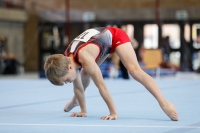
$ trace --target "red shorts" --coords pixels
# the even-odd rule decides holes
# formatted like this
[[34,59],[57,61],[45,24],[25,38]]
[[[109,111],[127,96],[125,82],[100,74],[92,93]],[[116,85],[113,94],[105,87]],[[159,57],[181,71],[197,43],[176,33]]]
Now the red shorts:
[[112,48],[110,52],[111,53],[113,53],[114,52],[116,47],[127,42],[130,42],[130,40],[128,36],[125,31],[122,30],[118,28],[113,27],[109,27],[107,28],[112,34]]

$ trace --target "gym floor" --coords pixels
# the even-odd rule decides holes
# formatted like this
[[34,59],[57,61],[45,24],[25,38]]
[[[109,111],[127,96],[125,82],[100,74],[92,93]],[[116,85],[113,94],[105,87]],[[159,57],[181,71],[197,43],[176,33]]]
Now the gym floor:
[[63,86],[54,86],[46,79],[40,79],[37,73],[31,73],[22,75],[8,76],[0,75],[0,133],[12,133],[16,132],[23,133],[60,133],[64,132],[71,133],[120,133],[200,133],[200,74],[192,73],[182,73],[178,72],[175,76],[156,78],[155,79],[163,94],[169,101],[174,103],[179,114],[179,121],[171,121],[162,110],[153,96],[139,83],[132,79],[128,80],[118,79],[104,79],[108,87],[117,107],[119,116],[117,120],[100,120],[101,116],[110,114],[106,105],[93,82],[89,86],[86,91],[86,97],[88,116],[83,118],[79,117],[76,118],[70,117],[70,113],[79,111],[79,107],[75,107],[72,111],[68,112],[64,112],[63,109],[65,105],[73,96],[73,87],[71,83]]

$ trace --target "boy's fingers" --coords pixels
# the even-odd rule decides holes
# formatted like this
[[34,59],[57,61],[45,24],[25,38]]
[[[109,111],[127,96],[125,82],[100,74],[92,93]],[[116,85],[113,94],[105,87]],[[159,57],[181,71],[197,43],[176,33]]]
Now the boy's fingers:
[[116,120],[116,118],[112,116],[104,116],[100,118],[103,120]]
[[105,118],[105,116],[101,117],[102,120],[106,119]]
[[85,117],[85,115],[84,114],[81,114],[77,115],[77,117]]
[[110,117],[109,120],[116,120],[116,118],[114,117]]
[[112,116],[111,117],[110,115],[109,120],[116,120],[116,117]]
[[113,120],[112,116],[111,118],[110,116],[108,120]]
[[75,113],[75,112],[71,114],[70,117],[86,117],[86,114],[80,113]]
[[105,120],[109,119],[108,118],[107,116],[104,116],[100,119]]
[[72,117],[77,117],[77,112],[76,114],[75,112],[70,115]]

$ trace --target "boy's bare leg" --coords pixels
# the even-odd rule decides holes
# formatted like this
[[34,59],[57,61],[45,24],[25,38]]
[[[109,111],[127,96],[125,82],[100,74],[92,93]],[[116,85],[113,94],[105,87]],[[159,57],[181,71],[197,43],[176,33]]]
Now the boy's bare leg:
[[[72,100],[67,103],[66,104],[64,108],[64,111],[67,112],[68,112],[74,108],[74,107],[79,106],[78,100],[77,99],[75,95],[74,95],[72,99]],[[81,78],[84,89],[84,92],[89,85],[90,81],[90,76],[87,74],[82,70],[81,70],[80,74],[81,72]]]
[[[155,82],[152,77],[151,77],[142,70],[138,64],[138,62],[134,51],[132,47],[130,42],[123,44],[117,47],[116,48],[115,50],[119,57],[123,63],[124,65],[127,69],[132,77],[145,86],[146,89],[156,98],[160,105],[163,110],[170,119],[176,121],[178,120],[178,114],[173,104],[167,101],[164,97],[160,90]],[[127,52],[124,52],[125,51]]]

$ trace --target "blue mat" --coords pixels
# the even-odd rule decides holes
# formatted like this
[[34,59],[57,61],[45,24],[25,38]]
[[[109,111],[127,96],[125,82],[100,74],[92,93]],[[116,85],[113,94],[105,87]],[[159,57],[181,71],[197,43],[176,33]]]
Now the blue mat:
[[0,133],[13,133],[17,132],[22,133],[60,133],[64,132],[71,133],[135,133],[200,133],[200,116],[199,118],[200,110],[200,96],[199,98],[200,90],[200,84],[199,79],[195,80],[189,79],[185,80],[173,79],[168,79],[156,80],[162,92],[168,100],[174,103],[179,113],[179,121],[175,122],[170,120],[161,109],[153,96],[140,84],[133,79],[129,80],[115,79],[116,80],[104,79],[112,95],[118,110],[119,118],[115,121],[106,121],[100,120],[101,116],[109,114],[108,108],[99,93],[92,81],[91,84],[86,91],[86,97],[88,116],[84,118],[74,118],[70,117],[70,113],[80,111],[78,106],[69,112],[64,112],[63,109],[65,105],[73,96],[73,87],[71,83],[64,86],[58,87],[53,85],[46,79],[17,79],[0,79]]

